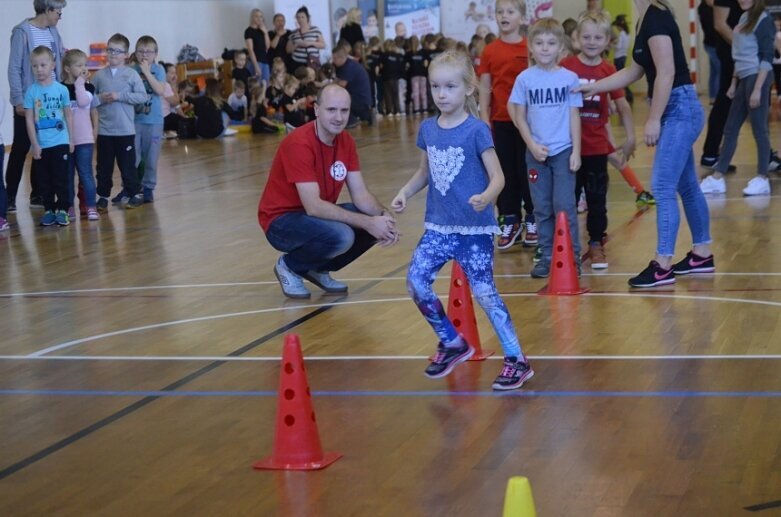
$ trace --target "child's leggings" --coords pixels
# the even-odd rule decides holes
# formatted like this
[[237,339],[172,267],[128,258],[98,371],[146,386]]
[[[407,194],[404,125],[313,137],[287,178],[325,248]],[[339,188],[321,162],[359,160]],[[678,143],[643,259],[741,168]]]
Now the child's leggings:
[[442,305],[432,288],[437,273],[449,260],[454,259],[460,264],[465,273],[474,296],[490,320],[502,346],[505,356],[521,358],[522,354],[520,344],[511,318],[506,306],[498,293],[493,276],[493,257],[494,249],[492,236],[487,234],[477,235],[445,234],[426,229],[413,254],[407,277],[407,289],[418,308],[443,343],[450,343],[458,337],[458,333],[446,314]]
[[427,81],[426,76],[412,76],[411,81],[412,95],[413,109],[417,112],[421,110],[427,111],[427,97],[426,93],[427,85]]

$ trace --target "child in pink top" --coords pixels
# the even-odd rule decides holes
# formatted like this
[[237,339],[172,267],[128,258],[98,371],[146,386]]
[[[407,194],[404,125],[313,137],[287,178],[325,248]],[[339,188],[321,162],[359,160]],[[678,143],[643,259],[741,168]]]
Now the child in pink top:
[[[75,171],[78,171],[80,187],[83,192],[80,207],[81,214],[91,221],[98,220],[99,215],[96,209],[96,187],[92,164],[93,151],[95,139],[95,126],[92,119],[97,103],[94,94],[95,90],[93,85],[86,83],[87,66],[87,55],[79,49],[72,49],[65,53],[62,61],[63,73],[63,83],[67,88],[70,94],[72,117],[73,123],[71,129],[75,146],[70,164],[70,170],[68,176],[68,190],[72,201],[75,196]],[[75,211],[70,216],[75,217]]]

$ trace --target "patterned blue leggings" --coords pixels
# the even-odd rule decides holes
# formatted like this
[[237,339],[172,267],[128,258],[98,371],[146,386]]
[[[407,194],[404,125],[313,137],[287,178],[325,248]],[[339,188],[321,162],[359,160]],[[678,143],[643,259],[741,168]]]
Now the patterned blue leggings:
[[474,296],[490,320],[502,346],[505,356],[522,357],[521,347],[508,311],[495,286],[493,275],[493,241],[491,235],[476,235],[444,234],[426,229],[413,254],[407,277],[407,289],[418,308],[443,343],[448,343],[457,338],[458,333],[446,314],[440,301],[434,292],[432,286],[438,272],[449,260],[454,259],[460,264],[465,273]]

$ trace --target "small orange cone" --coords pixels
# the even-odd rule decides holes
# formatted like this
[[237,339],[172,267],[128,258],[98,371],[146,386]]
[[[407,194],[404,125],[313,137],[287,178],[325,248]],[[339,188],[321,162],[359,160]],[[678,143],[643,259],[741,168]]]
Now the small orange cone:
[[451,274],[451,284],[449,293],[447,315],[457,330],[476,351],[469,361],[482,361],[494,354],[494,351],[482,351],[471,292],[464,272],[459,263],[454,259]]
[[578,295],[589,291],[589,289],[582,289],[579,284],[572,243],[566,212],[562,211],[557,214],[553,246],[553,252],[549,283],[537,293],[541,295]]
[[272,456],[252,464],[254,469],[300,470],[318,470],[326,467],[341,457],[339,453],[323,453],[319,437],[304,365],[299,336],[294,333],[285,337],[280,378],[275,436]]

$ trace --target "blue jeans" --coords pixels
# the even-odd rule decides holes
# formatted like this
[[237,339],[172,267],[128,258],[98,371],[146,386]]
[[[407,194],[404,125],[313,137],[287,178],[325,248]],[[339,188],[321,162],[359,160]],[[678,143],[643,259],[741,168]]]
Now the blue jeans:
[[709,68],[708,87],[709,97],[711,100],[715,99],[718,93],[720,84],[720,70],[721,64],[717,52],[716,47],[705,45],[704,48],[709,60]]
[[539,235],[539,244],[542,254],[543,260],[551,262],[556,218],[558,213],[562,211],[566,212],[575,256],[580,257],[580,246],[575,194],[576,173],[570,170],[569,162],[572,151],[571,147],[553,156],[549,156],[544,163],[537,161],[530,151],[526,151],[526,160],[528,171],[530,188],[534,206],[534,213]]
[[704,125],[704,113],[693,85],[684,85],[673,89],[661,121],[661,132],[656,148],[652,171],[652,190],[656,198],[657,214],[657,253],[661,256],[669,257],[673,256],[680,220],[677,194],[680,194],[694,245],[706,244],[711,242],[709,230],[709,214],[707,204],[700,188],[696,172],[694,154],[692,148]]
[[141,182],[144,189],[154,190],[157,182],[157,164],[161,150],[163,133],[163,124],[143,124],[135,123],[136,132],[135,136],[136,156],[135,165],[137,169],[143,161],[144,164],[143,175]]
[[494,249],[492,235],[476,235],[444,234],[426,229],[413,254],[407,276],[407,289],[418,308],[443,343],[451,342],[458,336],[458,332],[447,316],[440,301],[432,289],[432,285],[439,270],[451,259],[456,260],[462,267],[476,299],[488,317],[500,341],[505,356],[521,358],[522,354],[519,341],[511,318],[506,306],[498,293],[493,276],[493,265]]
[[[290,212],[279,216],[272,221],[266,234],[267,241],[277,250],[286,253],[284,260],[288,268],[300,275],[310,271],[327,272],[339,270],[352,262],[369,249],[376,243],[376,239],[364,230],[352,227],[344,223],[310,216],[303,212]],[[357,213],[361,212],[352,203],[338,205],[347,210]]]
[[78,171],[79,181],[84,193],[84,200],[87,208],[95,208],[96,204],[96,187],[95,178],[92,165],[93,161],[93,152],[94,144],[81,144],[75,146],[74,151],[69,162],[68,185],[68,195],[70,196],[71,206],[75,206],[75,177],[76,171]]

